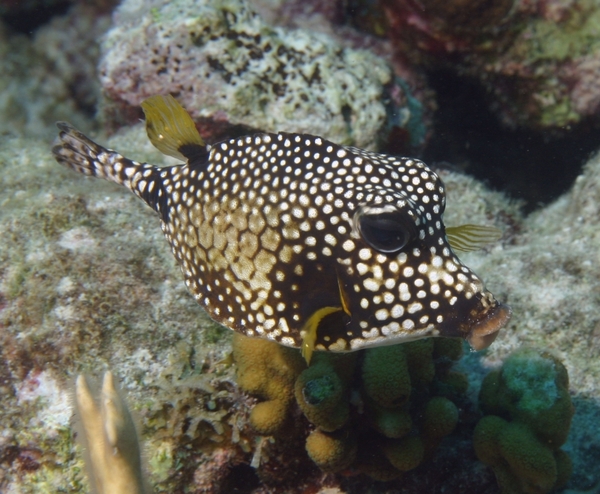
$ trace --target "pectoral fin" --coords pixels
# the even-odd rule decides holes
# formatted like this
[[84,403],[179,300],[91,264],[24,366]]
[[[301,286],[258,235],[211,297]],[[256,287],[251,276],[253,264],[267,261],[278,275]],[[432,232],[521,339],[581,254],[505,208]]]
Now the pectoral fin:
[[463,252],[469,252],[483,248],[487,244],[497,241],[502,237],[502,231],[494,227],[470,224],[466,224],[458,227],[446,227],[446,235],[452,249]]

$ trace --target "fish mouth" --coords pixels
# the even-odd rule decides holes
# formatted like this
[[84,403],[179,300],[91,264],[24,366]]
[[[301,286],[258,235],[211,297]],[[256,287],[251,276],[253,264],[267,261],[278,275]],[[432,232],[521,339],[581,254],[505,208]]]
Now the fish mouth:
[[509,306],[500,303],[488,311],[484,318],[479,321],[472,326],[466,338],[472,348],[476,351],[482,350],[490,346],[497,336],[500,329],[505,326],[510,319],[512,312]]

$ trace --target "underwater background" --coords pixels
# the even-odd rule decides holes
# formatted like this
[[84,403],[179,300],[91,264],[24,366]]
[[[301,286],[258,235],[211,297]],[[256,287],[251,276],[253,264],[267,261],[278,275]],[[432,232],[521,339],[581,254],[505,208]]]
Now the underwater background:
[[[600,493],[600,189],[600,3],[594,0],[370,0],[303,1],[289,0],[29,0],[0,2],[0,493],[135,492],[178,493]],[[156,94],[173,94],[189,113],[207,143],[260,131],[309,133],[346,145],[424,160],[444,181],[447,191],[446,225],[474,224],[495,226],[504,232],[500,241],[459,256],[514,313],[491,347],[475,353],[459,340],[437,338],[339,355],[317,351],[308,369],[299,352],[264,340],[243,338],[211,321],[187,290],[154,214],[122,187],[78,175],[56,163],[51,151],[58,121],[68,121],[100,143],[134,159],[159,165],[175,163],[152,147],[142,123],[141,101]],[[101,430],[116,417],[118,446],[111,449],[112,429]],[[122,477],[114,472],[129,472],[126,488],[110,487]]]

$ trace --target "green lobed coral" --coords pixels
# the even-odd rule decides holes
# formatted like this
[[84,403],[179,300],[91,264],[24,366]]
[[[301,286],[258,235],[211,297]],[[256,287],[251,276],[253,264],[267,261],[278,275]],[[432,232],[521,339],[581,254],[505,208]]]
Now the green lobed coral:
[[[431,339],[343,354],[316,352],[310,367],[302,369],[298,351],[281,347],[275,343],[237,335],[234,339],[234,358],[238,365],[238,383],[242,389],[263,399],[252,410],[250,421],[259,434],[282,434],[287,417],[293,412],[292,398],[310,424],[305,443],[308,456],[324,472],[340,472],[348,469],[366,474],[377,480],[391,480],[415,468],[433,453],[442,438],[453,431],[458,421],[458,409],[451,399],[466,392],[465,379],[457,379],[458,373],[450,371],[451,363],[462,355],[462,340]],[[281,372],[285,366],[291,370],[282,381]],[[265,423],[278,425],[265,428]],[[295,381],[291,393],[291,378]],[[257,412],[262,420],[256,421]]]
[[406,353],[401,345],[375,348],[366,352],[362,368],[362,381],[365,394],[379,406],[385,408],[395,408],[404,404],[409,398],[411,391],[411,381],[408,369]]
[[347,354],[329,355],[320,352],[315,354],[312,365],[303,371],[295,382],[295,398],[302,411],[310,422],[319,424],[322,431],[334,431],[339,429],[348,421],[350,413],[349,396],[351,381],[356,362],[356,354],[351,353]]
[[567,454],[559,448],[566,441],[574,411],[568,390],[568,377],[566,369],[558,359],[552,355],[525,348],[514,352],[505,362],[501,369],[490,372],[483,381],[479,397],[481,409],[486,415],[477,424],[474,435],[474,448],[479,459],[493,468],[503,494],[541,494],[549,492],[564,485],[571,475],[571,461]]

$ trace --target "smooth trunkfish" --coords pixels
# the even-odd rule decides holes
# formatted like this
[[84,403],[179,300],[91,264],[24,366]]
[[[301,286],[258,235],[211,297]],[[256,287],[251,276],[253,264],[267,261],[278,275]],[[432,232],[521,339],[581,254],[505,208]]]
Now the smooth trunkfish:
[[498,302],[475,273],[461,263],[452,250],[472,250],[500,237],[497,229],[473,225],[446,228],[442,219],[445,206],[445,188],[439,177],[419,159],[395,157],[337,144],[312,135],[281,133],[254,134],[209,145],[202,140],[189,114],[170,96],[154,96],[142,102],[148,136],[157,150],[186,162],[180,165],[162,167],[136,162],[97,144],[67,123],[56,123],[61,132],[53,149],[57,161],[86,175],[97,176],[125,186],[158,213],[164,233],[183,272],[188,289],[214,320],[247,336],[266,338],[301,350],[308,363],[314,350],[348,351],[435,336],[464,337],[476,351],[488,347],[512,315],[509,307]]

